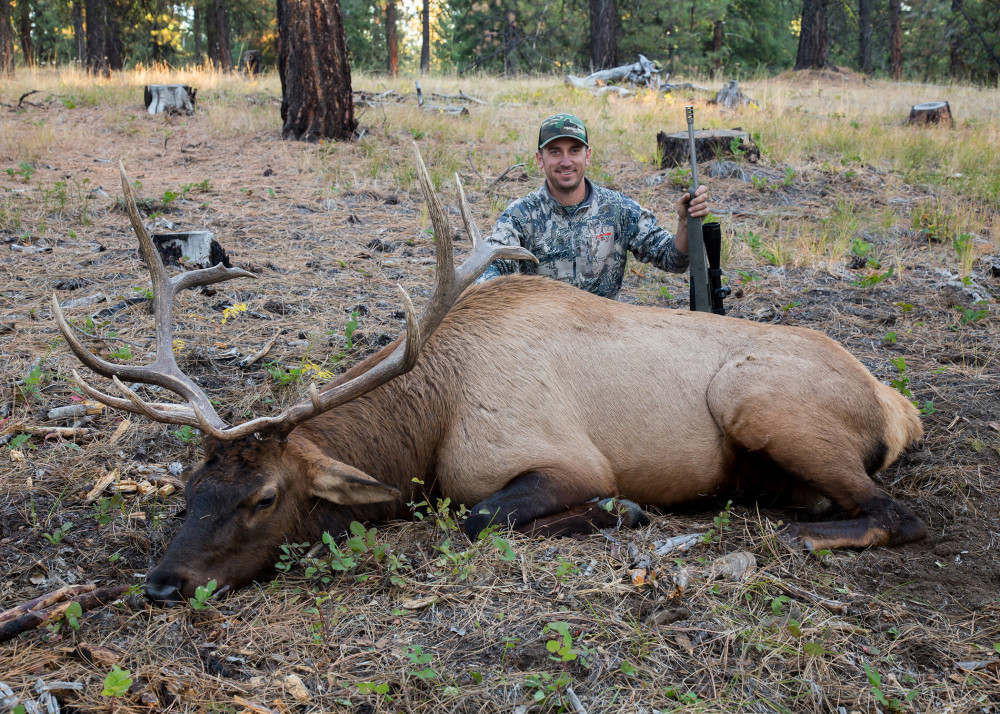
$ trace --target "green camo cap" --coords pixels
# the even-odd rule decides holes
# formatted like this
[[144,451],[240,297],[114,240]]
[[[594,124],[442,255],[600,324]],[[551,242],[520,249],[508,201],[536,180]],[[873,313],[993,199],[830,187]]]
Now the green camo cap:
[[565,113],[560,113],[552,116],[543,121],[539,130],[538,149],[542,148],[550,142],[559,138],[571,138],[579,141],[589,147],[587,130],[583,122],[576,116]]

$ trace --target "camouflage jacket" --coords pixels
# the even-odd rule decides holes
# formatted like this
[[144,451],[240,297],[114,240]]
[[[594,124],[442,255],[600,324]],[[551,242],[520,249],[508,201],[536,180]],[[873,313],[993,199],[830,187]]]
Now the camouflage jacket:
[[547,275],[599,295],[615,299],[620,292],[627,261],[627,251],[631,251],[637,259],[669,272],[682,272],[688,267],[688,256],[675,248],[673,235],[658,225],[654,216],[631,199],[619,193],[593,184],[587,178],[588,197],[572,215],[553,197],[545,183],[535,191],[511,203],[497,221],[493,231],[485,240],[498,245],[519,245],[532,252],[539,261],[537,265],[527,261],[494,261],[480,277],[479,282],[501,275],[516,273]]

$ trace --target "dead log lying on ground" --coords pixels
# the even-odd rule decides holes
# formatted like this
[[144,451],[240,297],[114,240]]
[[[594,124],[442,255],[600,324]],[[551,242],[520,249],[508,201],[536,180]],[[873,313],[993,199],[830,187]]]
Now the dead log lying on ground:
[[920,126],[930,124],[947,124],[954,127],[954,122],[949,103],[947,102],[929,102],[913,105],[911,108],[907,124]]
[[663,76],[662,81],[659,75],[662,71],[657,64],[640,54],[638,60],[634,63],[596,72],[583,78],[572,75],[565,75],[564,83],[599,94],[612,91],[620,96],[628,96],[633,93],[622,86],[612,89],[607,86],[616,83],[648,88],[655,88],[662,92],[684,89],[710,92],[706,87],[689,83],[673,84],[668,83],[669,74]]
[[[701,163],[722,156],[739,155],[751,162],[756,162],[760,157],[760,151],[748,133],[739,129],[731,130],[702,130],[694,132],[697,162]],[[670,168],[688,163],[689,157],[688,133],[686,131],[668,134],[662,131],[657,134],[658,151],[661,158],[660,168]]]
[[189,115],[194,114],[197,89],[186,85],[145,85],[144,90],[144,104],[149,114],[154,115],[165,112],[170,113],[183,113]]
[[129,590],[129,586],[119,585],[98,589],[92,584],[64,587],[31,600],[0,614],[0,643],[8,641],[27,631],[62,619],[73,602],[79,603],[81,610],[85,612],[110,603],[119,598]]

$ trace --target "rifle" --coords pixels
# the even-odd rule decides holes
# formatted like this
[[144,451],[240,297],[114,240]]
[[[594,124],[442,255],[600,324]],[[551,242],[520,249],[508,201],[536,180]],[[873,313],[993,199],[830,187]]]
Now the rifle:
[[[694,218],[689,215],[687,221],[689,246],[690,294],[690,310],[695,311],[710,312],[723,315],[727,312],[722,300],[731,293],[730,287],[721,285],[722,272],[720,268],[721,240],[721,225],[717,222],[703,223],[702,218]],[[692,184],[689,193],[692,200],[699,185],[693,123],[694,111],[692,106],[687,106],[685,111],[688,128]]]

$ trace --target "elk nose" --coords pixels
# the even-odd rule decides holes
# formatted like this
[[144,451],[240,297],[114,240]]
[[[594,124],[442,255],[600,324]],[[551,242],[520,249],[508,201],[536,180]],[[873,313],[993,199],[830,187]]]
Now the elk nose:
[[155,570],[148,574],[145,589],[147,598],[154,602],[168,606],[178,605],[184,602],[182,592],[186,582],[181,576],[175,573],[161,572]]

